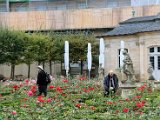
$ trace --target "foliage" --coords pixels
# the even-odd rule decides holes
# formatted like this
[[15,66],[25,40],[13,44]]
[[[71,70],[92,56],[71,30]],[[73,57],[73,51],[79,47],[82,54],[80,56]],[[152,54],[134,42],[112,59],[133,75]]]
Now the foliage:
[[35,62],[36,51],[38,47],[37,48],[36,41],[34,39],[34,34],[27,34],[25,35],[26,37],[25,41],[26,40],[25,48],[23,56],[24,58],[23,59],[24,63],[26,63],[28,65],[32,63],[34,60]]
[[0,113],[1,111],[0,119],[10,119],[31,120],[29,119],[39,120],[46,119],[44,120],[56,119],[54,120],[65,119],[65,120],[72,119],[87,119],[91,120],[95,119],[102,120],[131,120],[140,119],[151,120],[155,120],[160,118],[160,114],[159,107],[160,102],[159,90],[152,91],[147,85],[143,85],[137,89],[136,95],[129,98],[123,99],[118,95],[106,97],[104,97],[101,87],[97,84],[96,80],[92,80],[82,79],[77,78],[71,79],[69,77],[69,80],[65,79],[59,79],[51,82],[53,83],[48,86],[48,96],[46,97],[41,96],[37,96],[37,88],[35,84],[34,80],[26,80],[22,83],[9,84],[7,87],[5,85],[1,85],[0,88],[3,91],[0,91]]
[[51,39],[49,45],[50,43],[49,49],[50,47],[50,53],[49,53],[51,60],[62,61],[64,60],[63,53],[64,55],[64,42],[65,40],[62,34],[54,33],[51,32],[50,35]]
[[[73,62],[81,61],[81,74],[83,69],[82,67],[83,65],[83,61],[85,61],[87,56],[87,44],[90,42],[92,45],[92,50],[93,60],[95,63],[99,63],[98,62],[96,55],[98,54],[98,45],[93,34],[89,33],[82,32],[72,33],[69,32],[65,33],[57,33],[53,32],[47,33],[25,33],[21,31],[4,28],[0,28],[0,54],[1,56],[0,60],[0,64],[7,63],[11,64],[11,77],[13,80],[14,76],[15,66],[22,63],[26,63],[28,66],[28,78],[30,75],[30,65],[33,61],[37,61],[39,65],[40,64],[44,64],[44,62],[49,61],[51,65],[51,60],[52,61],[59,61],[63,62],[64,60],[64,43],[65,41],[69,41],[69,49],[70,61]],[[50,67],[50,73],[51,71],[51,66]]]
[[47,53],[46,55],[47,49],[47,43],[49,38],[47,37],[49,36],[39,33],[33,33],[32,35],[33,41],[34,41],[36,45],[36,49],[35,60],[39,62],[37,63],[41,63],[46,61],[47,59]]
[[91,34],[85,35],[87,34],[81,33],[76,33],[78,34],[73,35],[75,34],[67,35],[66,40],[68,40],[70,44],[70,56],[72,60],[72,61],[76,61],[83,60],[83,61],[87,59],[86,57],[87,53],[88,48],[87,50],[88,43],[94,43],[95,41],[95,37]]
[[[64,51],[64,41],[69,41],[69,50],[70,60],[73,61],[86,60],[87,50],[87,46],[89,42],[92,43],[93,50],[92,51],[94,54],[97,53],[97,49],[94,48],[97,48],[96,43],[96,42],[95,38],[93,34],[87,34],[79,32],[80,33],[74,33],[74,34],[69,32],[67,33],[51,33],[52,40],[53,44],[52,43],[53,47],[53,49],[51,53],[54,53],[51,55],[55,55],[51,58],[55,57],[58,60],[63,60],[63,56],[62,58]],[[56,54],[57,53],[59,54]]]
[[1,29],[0,40],[0,48],[3,53],[1,53],[3,57],[6,60],[3,62],[7,62],[15,65],[21,63],[22,61],[23,52],[25,47],[23,46],[25,46],[25,42],[24,33],[20,31],[17,31],[5,29]]
[[4,45],[3,44],[6,36],[4,35],[6,31],[7,30],[3,30],[1,27],[0,30],[0,57],[1,55],[0,60],[0,64],[5,63],[6,59],[5,61],[6,57],[4,51],[3,53]]
[[14,77],[15,65],[22,63],[23,59],[23,56],[25,48],[25,36],[24,38],[25,33],[20,31],[11,30],[5,29],[0,29],[0,47],[1,63],[7,63],[11,64],[11,78],[13,79]]

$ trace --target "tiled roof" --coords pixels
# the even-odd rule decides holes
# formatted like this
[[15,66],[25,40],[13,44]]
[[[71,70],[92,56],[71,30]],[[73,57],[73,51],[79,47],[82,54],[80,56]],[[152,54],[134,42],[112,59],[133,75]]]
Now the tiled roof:
[[125,21],[119,24],[119,26],[118,26],[109,32],[108,32],[104,35],[110,36],[125,35],[133,34],[143,32],[155,31],[160,30],[160,16],[159,14],[155,16],[138,17],[132,18]]

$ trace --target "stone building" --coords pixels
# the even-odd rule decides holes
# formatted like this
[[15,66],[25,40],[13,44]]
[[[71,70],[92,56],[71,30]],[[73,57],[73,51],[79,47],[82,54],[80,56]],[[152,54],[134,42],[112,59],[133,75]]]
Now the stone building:
[[136,17],[132,18],[120,23],[119,26],[115,27],[112,31],[108,32],[105,34],[103,36],[105,40],[106,54],[105,68],[106,72],[112,69],[116,70],[120,68],[120,42],[123,40],[125,43],[125,49],[127,49],[130,56],[132,60],[136,76],[139,80],[144,81],[148,79],[148,75],[147,71],[150,61],[152,65],[154,70],[153,71],[153,75],[157,81],[158,80],[160,79],[160,14],[157,15],[153,16],[140,17]]

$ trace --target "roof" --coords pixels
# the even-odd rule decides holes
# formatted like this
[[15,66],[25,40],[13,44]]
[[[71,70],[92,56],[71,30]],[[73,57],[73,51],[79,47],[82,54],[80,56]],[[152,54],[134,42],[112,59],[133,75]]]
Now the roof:
[[109,32],[108,32],[104,35],[111,36],[124,35],[128,35],[137,33],[146,32],[156,31],[160,30],[160,14],[153,16],[137,17],[132,18],[120,23],[119,26],[118,26]]

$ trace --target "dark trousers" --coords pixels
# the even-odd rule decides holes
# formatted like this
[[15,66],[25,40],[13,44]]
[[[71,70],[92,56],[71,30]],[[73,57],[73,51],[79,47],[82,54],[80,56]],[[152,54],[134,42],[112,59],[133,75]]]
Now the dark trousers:
[[38,88],[39,93],[38,96],[42,95],[42,92],[46,98],[47,94],[47,84],[46,86],[44,85],[39,85]]
[[104,96],[109,96],[110,92],[115,94],[116,93],[116,89],[114,89],[116,88],[112,89],[112,91],[109,89],[105,89],[104,94]]

